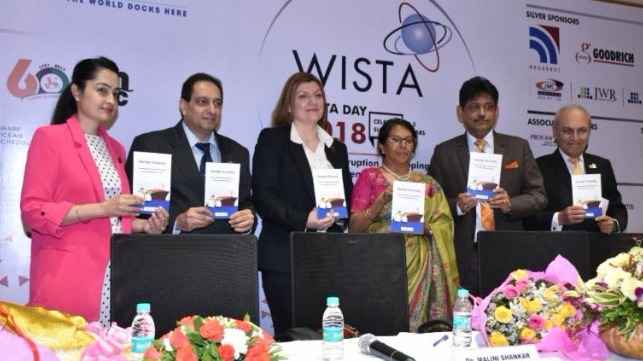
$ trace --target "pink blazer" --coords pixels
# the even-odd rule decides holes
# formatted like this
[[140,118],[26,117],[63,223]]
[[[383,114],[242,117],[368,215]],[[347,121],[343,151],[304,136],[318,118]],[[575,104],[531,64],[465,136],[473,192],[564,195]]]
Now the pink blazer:
[[[44,126],[37,129],[32,139],[28,152],[21,197],[21,213],[23,221],[31,230],[30,305],[40,306],[82,316],[91,322],[98,319],[104,273],[110,257],[110,239],[112,232],[108,217],[62,226],[62,222],[66,215],[75,204],[102,202],[105,198],[99,171],[94,161],[79,123],[74,114],[65,124]],[[131,193],[124,168],[125,154],[124,147],[114,139],[101,127],[98,133],[105,139],[111,157],[120,176],[122,193]],[[125,216],[122,220],[122,233],[131,233],[131,218]]]

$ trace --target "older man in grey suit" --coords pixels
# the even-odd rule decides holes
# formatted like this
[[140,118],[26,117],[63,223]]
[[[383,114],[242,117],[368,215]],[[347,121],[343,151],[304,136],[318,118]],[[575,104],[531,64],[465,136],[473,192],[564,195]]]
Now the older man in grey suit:
[[[527,141],[517,137],[498,133],[493,131],[499,115],[498,99],[499,95],[495,86],[488,80],[482,77],[474,77],[464,82],[459,92],[459,104],[456,108],[457,117],[466,129],[466,133],[446,141],[436,146],[430,163],[429,172],[442,186],[450,205],[455,224],[455,236],[456,259],[463,287],[469,289],[472,294],[478,295],[479,291],[476,233],[481,230],[523,230],[523,218],[532,216],[544,208],[547,204],[542,176],[536,163]],[[470,152],[478,152],[502,154],[500,183],[490,200],[480,202],[467,192],[467,186]]]

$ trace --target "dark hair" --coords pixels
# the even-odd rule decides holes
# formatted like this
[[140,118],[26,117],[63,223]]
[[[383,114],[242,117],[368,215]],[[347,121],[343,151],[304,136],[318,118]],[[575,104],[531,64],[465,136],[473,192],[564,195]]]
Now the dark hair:
[[70,117],[78,111],[77,104],[73,96],[71,89],[74,83],[82,93],[85,89],[87,81],[95,79],[98,72],[104,69],[110,70],[119,76],[119,69],[115,62],[105,57],[101,57],[84,59],[77,63],[74,68],[71,81],[61,94],[57,102],[51,119],[50,124],[63,124]]
[[389,136],[391,130],[394,126],[399,125],[405,128],[411,132],[413,137],[417,140],[412,151],[415,152],[417,145],[417,141],[418,137],[417,132],[412,124],[408,121],[404,119],[400,118],[393,118],[386,121],[380,129],[378,136],[378,144],[377,151],[380,156],[384,157],[384,155],[381,151],[379,145],[384,144]]
[[461,108],[464,108],[467,102],[473,99],[481,94],[488,94],[493,100],[496,105],[498,105],[499,94],[497,89],[489,80],[485,78],[480,76],[476,76],[464,82],[461,87],[459,93],[459,104]]
[[182,86],[181,94],[181,98],[187,102],[191,100],[192,95],[194,86],[197,82],[204,81],[210,82],[217,86],[221,94],[221,99],[223,102],[223,93],[222,82],[217,78],[208,74],[204,73],[195,73],[186,79]]
[[321,117],[318,121],[318,125],[325,129],[328,121],[327,110],[326,97],[323,85],[318,78],[311,74],[303,72],[298,72],[289,77],[284,86],[278,100],[272,113],[272,119],[271,123],[272,127],[290,124],[293,122],[293,117],[289,109],[295,97],[295,93],[298,86],[303,83],[314,82],[318,84],[321,90],[324,101],[324,109]]

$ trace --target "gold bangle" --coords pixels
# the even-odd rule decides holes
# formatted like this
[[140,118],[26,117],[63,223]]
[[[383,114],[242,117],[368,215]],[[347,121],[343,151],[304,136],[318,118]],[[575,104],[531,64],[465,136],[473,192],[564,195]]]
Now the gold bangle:
[[75,216],[76,214],[77,221],[82,223],[84,221],[80,219],[79,213],[80,205],[76,205]]
[[367,209],[366,209],[362,212],[365,217],[371,221],[375,220],[374,219],[370,214],[370,211],[368,207]]

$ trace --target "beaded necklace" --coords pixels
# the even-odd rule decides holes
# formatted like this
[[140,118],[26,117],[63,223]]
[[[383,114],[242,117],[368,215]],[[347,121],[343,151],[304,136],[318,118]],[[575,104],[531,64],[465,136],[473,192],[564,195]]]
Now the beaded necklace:
[[411,172],[410,167],[408,173],[402,176],[399,175],[394,172],[384,164],[382,164],[382,168],[390,174],[394,176],[397,180],[405,181],[409,179],[411,175]]

